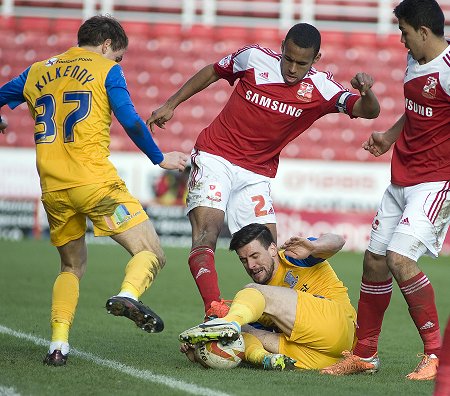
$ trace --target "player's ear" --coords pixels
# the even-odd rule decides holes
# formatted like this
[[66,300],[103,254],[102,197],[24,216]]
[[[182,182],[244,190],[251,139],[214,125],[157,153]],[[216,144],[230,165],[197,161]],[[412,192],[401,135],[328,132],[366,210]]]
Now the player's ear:
[[285,51],[284,50],[285,40],[282,40],[281,45],[281,52]]
[[421,37],[423,41],[426,41],[431,31],[428,27],[424,26],[422,26],[419,28],[419,32]]
[[271,256],[272,257],[274,257],[278,255],[278,249],[275,243],[271,243],[271,244],[268,249]]
[[313,64],[319,61],[321,57],[321,53],[319,51],[318,53],[315,57],[313,61]]
[[112,43],[111,39],[107,39],[103,42],[102,47],[102,54],[106,54],[108,50],[109,47],[111,47],[111,43]]

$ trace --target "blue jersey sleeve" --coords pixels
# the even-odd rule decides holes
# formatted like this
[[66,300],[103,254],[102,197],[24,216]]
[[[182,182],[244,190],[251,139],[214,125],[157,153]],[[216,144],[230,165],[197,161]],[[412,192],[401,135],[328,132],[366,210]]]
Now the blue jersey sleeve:
[[[326,260],[322,258],[317,258],[311,255],[308,257],[304,259],[295,259],[289,256],[284,255],[286,256],[284,257],[292,264],[301,267],[311,267],[324,261]],[[307,239],[311,240],[312,241],[318,239],[314,237],[308,237]]]
[[164,157],[162,153],[154,141],[147,127],[136,111],[128,91],[122,69],[119,65],[115,65],[110,70],[105,81],[105,85],[111,107],[113,112],[117,119],[131,139],[142,152],[151,160],[153,164],[158,164],[163,161]]
[[18,76],[11,80],[0,88],[0,107],[1,107],[7,104],[11,109],[13,109],[25,101],[25,96],[24,98],[23,92],[26,80],[31,66]]

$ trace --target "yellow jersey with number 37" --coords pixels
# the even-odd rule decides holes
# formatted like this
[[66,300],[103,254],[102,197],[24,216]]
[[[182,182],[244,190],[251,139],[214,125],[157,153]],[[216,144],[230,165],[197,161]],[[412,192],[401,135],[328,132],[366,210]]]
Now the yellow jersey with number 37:
[[23,93],[35,122],[35,135],[37,166],[41,181],[42,192],[59,190],[89,184],[119,180],[116,169],[109,160],[111,110],[105,85],[108,74],[114,66],[120,67],[113,61],[105,58],[99,54],[75,46],[64,53],[43,61],[35,63],[29,68]]

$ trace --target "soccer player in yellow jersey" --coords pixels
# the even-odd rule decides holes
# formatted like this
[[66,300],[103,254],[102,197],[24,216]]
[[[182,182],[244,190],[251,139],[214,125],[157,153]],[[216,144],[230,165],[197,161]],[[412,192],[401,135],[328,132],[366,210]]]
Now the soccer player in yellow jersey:
[[[249,362],[270,369],[298,368],[303,369],[320,369],[340,359],[343,351],[351,349],[354,341],[356,314],[347,293],[347,289],[335,273],[327,259],[341,249],[344,244],[343,238],[333,234],[326,234],[318,238],[310,238],[292,237],[278,249],[268,228],[264,225],[252,223],[233,234],[229,249],[236,251],[245,269],[254,282],[247,285],[237,293],[226,316],[208,321],[185,331],[179,337],[182,342],[181,350],[193,361],[192,344],[218,339],[226,342],[237,338],[242,331],[245,342],[245,359]],[[256,326],[254,321],[264,326]]]
[[[128,317],[146,332],[160,332],[164,326],[163,321],[149,308],[139,302],[139,297],[150,285],[158,272],[165,264],[165,256],[154,228],[142,206],[129,192],[109,159],[111,110],[129,136],[153,163],[165,169],[184,170],[188,156],[180,152],[161,153],[145,124],[136,112],[128,91],[122,69],[118,63],[122,60],[128,45],[127,35],[118,21],[108,16],[95,16],[84,22],[78,30],[78,47],[69,48],[66,52],[33,64],[20,75],[0,88],[0,107],[6,104],[13,108],[25,101],[35,122],[36,157],[42,192],[42,200],[49,222],[51,243],[57,247],[61,258],[61,271],[53,286],[51,317],[52,337],[48,353],[43,364],[59,366],[66,363],[69,351],[68,339],[79,296],[79,282],[86,269],[87,253],[85,238],[87,217],[93,222],[95,236],[109,236],[126,249],[132,257],[126,266],[124,279],[119,293],[108,300],[105,306],[110,314]],[[0,129],[3,133],[8,125],[0,120]]]

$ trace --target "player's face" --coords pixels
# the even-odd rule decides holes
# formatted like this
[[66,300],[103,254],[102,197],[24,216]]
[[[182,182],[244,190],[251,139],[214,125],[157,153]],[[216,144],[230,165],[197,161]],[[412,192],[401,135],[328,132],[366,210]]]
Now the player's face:
[[294,85],[304,78],[310,69],[313,63],[317,62],[320,58],[321,54],[319,53],[315,56],[313,48],[302,48],[298,46],[291,40],[283,41],[282,46],[281,73],[286,84],[290,85]]
[[264,248],[259,241],[255,240],[237,250],[238,256],[247,272],[254,282],[260,284],[267,284],[271,279],[275,269],[275,257],[277,257],[278,252],[274,243],[267,249]]
[[401,41],[409,51],[409,52],[414,59],[420,63],[425,58],[424,52],[426,44],[423,37],[423,32],[422,28],[416,31],[411,25],[407,24],[404,20],[400,19],[399,22],[399,28],[401,32]]

